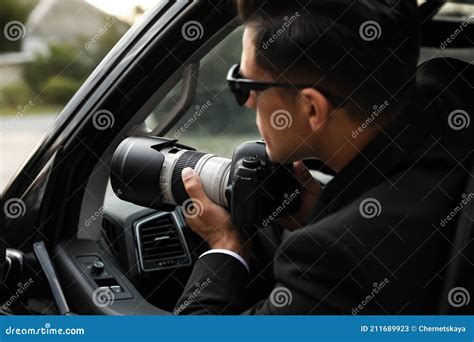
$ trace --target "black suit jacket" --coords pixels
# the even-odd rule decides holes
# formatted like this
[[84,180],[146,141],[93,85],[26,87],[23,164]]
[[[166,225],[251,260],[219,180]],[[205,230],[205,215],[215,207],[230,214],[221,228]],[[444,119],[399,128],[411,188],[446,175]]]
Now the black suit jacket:
[[[474,143],[474,122],[461,129],[460,113],[468,120],[474,120],[474,69],[472,65],[452,59],[436,59],[421,65],[417,73],[417,92],[410,105],[387,127],[323,189],[311,222],[304,228],[291,233],[280,242],[275,238],[267,238],[265,243],[275,244],[275,253],[270,260],[261,259],[257,274],[250,274],[238,260],[225,254],[210,254],[198,259],[186,288],[175,309],[177,314],[436,314],[446,270],[450,263],[456,219],[463,199],[472,197],[462,197],[468,178]],[[474,297],[472,283],[459,281],[458,286],[463,287]],[[473,259],[468,262],[471,281],[474,274]],[[465,246],[458,252],[467,254],[467,248],[473,246]],[[267,298],[259,298],[257,288]]]

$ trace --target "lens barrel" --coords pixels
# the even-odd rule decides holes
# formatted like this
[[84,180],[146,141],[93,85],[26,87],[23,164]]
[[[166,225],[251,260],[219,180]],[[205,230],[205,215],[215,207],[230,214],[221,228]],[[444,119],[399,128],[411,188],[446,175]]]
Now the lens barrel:
[[216,203],[224,207],[228,205],[225,192],[229,179],[231,160],[195,151],[190,148],[176,143],[176,141],[154,137],[131,137],[121,143],[113,156],[111,168],[111,182],[113,190],[119,198],[141,206],[158,209],[163,209],[163,205],[180,205],[189,198],[184,186],[181,175],[183,169],[187,167],[193,168],[200,177],[204,190],[209,198]]
[[198,152],[194,151],[186,151],[180,156],[175,165],[172,172],[172,192],[175,202],[179,204],[183,203],[189,196],[186,191],[182,180],[181,173],[184,168],[189,167],[195,169],[196,165],[203,156],[205,156],[205,153]]

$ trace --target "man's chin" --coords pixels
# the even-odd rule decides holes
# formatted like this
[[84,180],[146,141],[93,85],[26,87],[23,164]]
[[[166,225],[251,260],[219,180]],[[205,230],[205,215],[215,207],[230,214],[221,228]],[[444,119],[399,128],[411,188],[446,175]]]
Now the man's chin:
[[273,162],[278,162],[278,161],[274,156],[274,155],[270,150],[267,144],[266,149],[266,153],[269,160]]
[[286,156],[280,156],[277,154],[273,153],[267,147],[266,151],[268,158],[271,162],[278,163],[291,163],[292,161],[290,157]]

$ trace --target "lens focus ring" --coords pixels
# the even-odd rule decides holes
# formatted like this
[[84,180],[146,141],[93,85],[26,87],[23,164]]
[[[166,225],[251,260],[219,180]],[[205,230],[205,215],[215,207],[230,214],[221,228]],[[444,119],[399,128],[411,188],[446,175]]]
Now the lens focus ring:
[[172,173],[172,193],[175,200],[177,204],[181,204],[189,197],[185,189],[181,174],[183,169],[189,167],[194,169],[196,165],[201,158],[207,154],[199,152],[193,151],[187,151],[181,155],[177,161]]

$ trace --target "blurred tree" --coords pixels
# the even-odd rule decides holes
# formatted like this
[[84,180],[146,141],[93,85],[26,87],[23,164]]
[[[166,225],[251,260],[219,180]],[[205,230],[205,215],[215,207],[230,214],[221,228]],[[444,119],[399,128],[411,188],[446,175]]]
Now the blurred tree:
[[[24,30],[26,21],[30,12],[36,5],[38,1],[36,0],[1,0],[0,21],[0,28],[1,32],[0,37],[0,52],[20,51],[21,47],[21,39],[9,39],[5,33],[4,35],[5,30],[8,29],[8,24],[16,21],[20,22],[23,26],[15,26],[20,30]],[[21,36],[23,32],[16,32],[19,33]]]
[[128,23],[121,21],[119,26],[115,24],[120,20],[116,17],[108,15],[104,17],[104,27],[102,28],[103,32],[99,32],[99,38],[93,42],[87,37],[82,37],[76,42],[77,48],[82,50],[85,55],[94,66],[101,62],[106,55],[116,44],[120,39],[126,30],[130,27]]
[[80,57],[80,51],[72,45],[67,45],[49,44],[49,54],[45,55],[37,54],[32,62],[25,66],[24,79],[35,93],[43,93],[45,82],[51,79],[51,77],[59,76],[73,80],[80,84],[89,74],[92,69],[86,59]]
[[93,39],[86,37],[82,37],[68,43],[52,43],[48,45],[49,52],[46,54],[37,53],[32,62],[25,66],[24,74],[24,78],[29,87],[37,94],[40,94],[40,100],[47,104],[53,104],[64,105],[74,94],[120,38],[122,34],[114,24],[119,19],[108,16],[104,18],[104,30],[100,35]]

